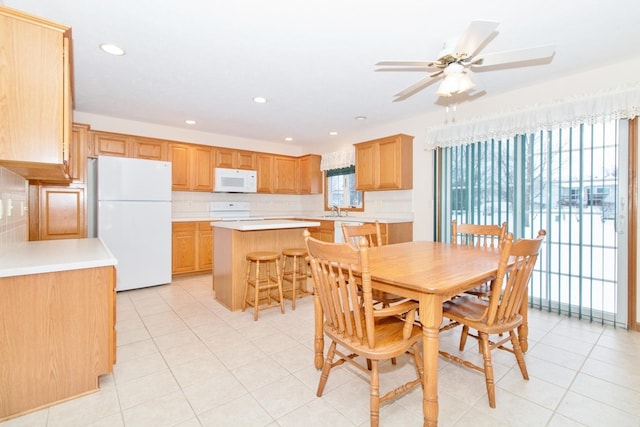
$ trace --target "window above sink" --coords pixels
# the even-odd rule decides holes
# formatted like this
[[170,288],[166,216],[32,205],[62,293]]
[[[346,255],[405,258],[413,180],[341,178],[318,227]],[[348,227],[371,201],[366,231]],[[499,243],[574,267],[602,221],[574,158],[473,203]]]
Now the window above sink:
[[339,209],[342,211],[364,212],[364,192],[355,190],[355,166],[350,166],[345,168],[333,169],[325,171],[324,200],[324,211],[330,211]]

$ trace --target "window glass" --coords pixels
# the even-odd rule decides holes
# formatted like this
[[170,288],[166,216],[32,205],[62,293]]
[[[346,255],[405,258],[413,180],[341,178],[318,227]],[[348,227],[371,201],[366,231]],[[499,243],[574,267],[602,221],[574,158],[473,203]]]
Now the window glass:
[[356,180],[355,177],[355,169],[353,166],[348,168],[330,170],[326,172],[325,189],[325,210],[330,210],[332,206],[348,209],[352,211],[364,211],[364,195],[362,191],[355,191]]

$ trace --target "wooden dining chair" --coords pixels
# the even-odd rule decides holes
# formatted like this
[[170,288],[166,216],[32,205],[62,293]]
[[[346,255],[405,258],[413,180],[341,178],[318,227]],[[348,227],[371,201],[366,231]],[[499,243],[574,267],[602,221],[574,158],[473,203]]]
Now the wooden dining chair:
[[[501,226],[490,224],[468,224],[464,223],[458,224],[454,218],[451,225],[451,242],[454,244],[459,244],[471,246],[482,247],[500,248],[507,232],[507,221],[503,222]],[[479,297],[488,297],[490,293],[490,283],[488,282],[471,289],[464,293],[475,295]]]
[[[418,303],[410,301],[383,308],[374,309],[369,262],[369,249],[366,239],[362,239],[358,249],[346,243],[328,243],[312,238],[306,229],[304,234],[310,262],[315,294],[319,300],[324,316],[323,327],[324,333],[331,341],[324,361],[317,391],[317,397],[321,396],[332,369],[347,362],[369,375],[370,389],[370,426],[378,426],[379,420],[380,404],[422,384],[423,368],[418,342],[422,339],[422,329],[415,321]],[[406,353],[412,353],[417,374],[416,378],[405,383],[384,394],[380,393],[379,372],[379,362],[404,355]],[[371,370],[354,360],[358,356],[371,360]],[[360,278],[356,284],[356,276]]]
[[[463,333],[464,338],[470,336],[478,340],[484,363],[483,368],[469,361],[443,351],[439,351],[443,357],[484,373],[490,407],[495,409],[495,388],[491,352],[496,348],[514,353],[523,378],[529,380],[523,352],[515,330],[524,322],[520,310],[527,293],[528,284],[535,265],[542,242],[547,232],[541,229],[535,239],[519,239],[514,243],[512,233],[507,234],[501,248],[496,278],[493,284],[493,288],[488,300],[478,298],[472,295],[463,295],[452,299],[443,303],[443,316],[452,321],[440,330],[444,331],[460,325],[467,331]],[[495,342],[490,340],[490,335],[499,335]],[[468,333],[469,329],[477,330],[477,334]],[[503,345],[510,341],[511,348]],[[506,337],[501,336],[508,333]]]
[[[367,241],[370,247],[383,245],[379,221],[376,220],[374,223],[366,223],[359,225],[349,225],[345,223],[341,223],[344,240],[356,248],[358,248],[361,240],[364,237]],[[373,297],[374,301],[380,302],[383,306],[387,306],[405,300],[406,298],[377,290],[373,290]]]

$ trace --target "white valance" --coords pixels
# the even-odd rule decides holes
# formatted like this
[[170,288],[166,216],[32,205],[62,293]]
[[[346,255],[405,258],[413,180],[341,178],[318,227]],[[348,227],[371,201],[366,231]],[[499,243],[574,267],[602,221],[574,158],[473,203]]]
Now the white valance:
[[435,127],[428,130],[425,149],[454,146],[495,139],[503,139],[512,138],[517,135],[574,126],[583,123],[590,124],[617,119],[630,119],[640,114],[640,85],[613,89],[607,92],[593,95],[569,98],[544,106],[536,106],[513,112],[503,113],[459,123]]
[[323,154],[321,157],[321,170],[324,171],[334,169],[343,168],[355,165],[355,147],[342,151]]

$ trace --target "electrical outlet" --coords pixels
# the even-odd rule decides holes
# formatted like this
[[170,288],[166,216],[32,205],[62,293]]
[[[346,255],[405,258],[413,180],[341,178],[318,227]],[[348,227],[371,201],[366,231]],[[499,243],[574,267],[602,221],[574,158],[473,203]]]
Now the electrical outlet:
[[192,202],[190,199],[188,202],[188,207],[191,208],[192,206]]
[[12,215],[13,206],[12,199],[8,199],[7,202],[7,214],[6,212],[7,217],[11,217]]

